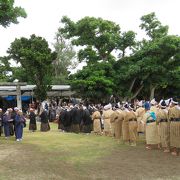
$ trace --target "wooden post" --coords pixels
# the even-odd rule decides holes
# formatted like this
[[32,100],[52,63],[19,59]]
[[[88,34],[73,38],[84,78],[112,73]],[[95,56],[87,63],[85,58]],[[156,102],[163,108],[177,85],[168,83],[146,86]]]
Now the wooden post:
[[22,109],[22,105],[21,96],[21,88],[19,84],[17,84],[16,89],[17,105],[17,107],[20,109]]
[[17,103],[17,107],[20,109],[22,109],[22,105],[21,94],[21,86],[23,86],[27,85],[27,83],[21,82],[2,82],[1,81],[0,86],[16,86],[16,91]]

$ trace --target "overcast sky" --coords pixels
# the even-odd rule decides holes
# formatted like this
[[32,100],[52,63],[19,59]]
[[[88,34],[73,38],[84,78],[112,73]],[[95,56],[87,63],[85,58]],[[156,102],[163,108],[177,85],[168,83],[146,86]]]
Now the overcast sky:
[[139,28],[140,21],[140,17],[151,12],[155,12],[159,20],[165,25],[169,25],[169,30],[170,34],[180,35],[180,9],[179,11],[180,4],[180,0],[15,0],[16,5],[23,7],[26,11],[28,15],[26,19],[20,19],[20,23],[16,25],[11,24],[7,29],[0,27],[0,56],[6,55],[6,50],[10,47],[10,43],[14,41],[15,38],[28,37],[32,34],[44,37],[51,45],[54,41],[54,37],[60,24],[62,16],[66,15],[74,21],[76,21],[86,16],[102,17],[104,19],[110,20],[115,22],[120,25],[122,31],[132,30],[138,33],[138,38],[143,37],[143,33]]

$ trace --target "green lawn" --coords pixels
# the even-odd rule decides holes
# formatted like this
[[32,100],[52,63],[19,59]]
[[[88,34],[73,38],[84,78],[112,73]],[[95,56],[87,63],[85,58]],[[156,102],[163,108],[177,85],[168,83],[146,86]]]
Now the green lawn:
[[[0,180],[41,180],[78,179],[122,179],[124,180],[129,179],[160,179],[166,177],[170,177],[174,179],[180,179],[180,172],[173,168],[180,168],[180,157],[175,158],[170,155],[166,155],[158,150],[147,152],[144,148],[144,141],[142,136],[138,143],[138,147],[132,147],[124,145],[109,137],[82,134],[64,133],[57,131],[57,124],[51,123],[51,131],[47,132],[42,132],[38,131],[33,133],[28,131],[27,126],[24,130],[24,137],[22,142],[16,142],[14,136],[7,140],[3,137],[0,138]],[[159,162],[162,162],[162,167],[159,166]],[[153,169],[154,173],[150,173]],[[39,130],[39,123],[38,128]]]
[[[0,167],[0,179],[18,179],[22,177],[24,171],[24,178],[31,179],[33,178],[38,179],[38,177],[43,179],[44,175],[41,176],[39,173],[37,177],[36,167],[38,170],[41,166],[44,170],[43,174],[44,173],[48,173],[45,168],[52,170],[59,165],[64,166],[66,172],[66,165],[69,166],[68,168],[73,171],[78,171],[80,174],[84,172],[79,171],[81,167],[85,165],[90,164],[97,160],[97,159],[111,154],[112,151],[120,146],[116,141],[110,138],[105,137],[101,136],[96,136],[91,134],[85,135],[87,134],[62,133],[57,128],[57,124],[51,123],[51,130],[48,132],[40,132],[39,130],[35,132],[29,132],[27,126],[24,130],[24,136],[22,142],[16,142],[14,137],[12,137],[8,140],[5,140],[4,137],[1,137],[1,144],[0,146],[1,152],[6,151],[5,155],[0,159],[5,160],[1,169]],[[32,171],[32,176],[26,171],[25,167]],[[14,176],[19,173],[18,172],[22,175]],[[38,125],[38,129],[40,129],[39,124]]]

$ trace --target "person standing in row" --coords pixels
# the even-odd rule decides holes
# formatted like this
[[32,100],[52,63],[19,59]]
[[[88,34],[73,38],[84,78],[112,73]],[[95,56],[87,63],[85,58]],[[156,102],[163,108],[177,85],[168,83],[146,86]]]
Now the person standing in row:
[[3,112],[1,108],[0,109],[0,137],[2,133],[3,121]]
[[112,126],[113,122],[111,125],[110,121],[110,117],[113,112],[112,107],[112,106],[113,105],[109,104],[105,106],[104,105],[104,109],[103,112],[102,117],[104,121],[104,135],[107,136],[114,136],[114,130]]
[[89,109],[88,109],[84,106],[83,105],[82,115],[83,127],[82,132],[85,133],[91,133],[92,129],[92,120]]
[[180,146],[180,106],[179,106],[177,101],[175,99],[171,101],[171,108],[170,108],[168,113],[168,117],[170,121],[170,145],[172,149],[172,155],[173,155],[177,156],[179,152]]
[[36,116],[34,112],[34,109],[32,108],[30,108],[29,112],[30,110],[29,119],[30,119],[29,126],[29,130],[33,132],[37,130],[36,120]]
[[4,115],[3,117],[3,121],[4,131],[5,137],[7,140],[10,136],[10,123],[9,125],[11,118],[11,116],[8,109],[7,110]]
[[121,140],[120,139],[122,135],[122,123],[124,119],[124,115],[123,114],[121,109],[120,111],[120,107],[117,105],[116,104],[115,109],[110,118],[111,119],[110,122],[113,123],[114,123],[114,129],[115,137],[117,140]]
[[122,123],[122,135],[124,144],[129,145],[129,138],[130,140],[129,133],[129,119],[127,117],[128,112],[129,114],[128,106],[127,102],[123,107],[123,111],[122,111],[124,118],[123,122]]
[[127,114],[126,118],[128,119],[129,123],[129,137],[130,145],[132,146],[136,146],[137,140],[137,129],[138,127],[136,115],[134,111],[133,112],[134,107],[133,105],[129,105],[129,112]]
[[165,101],[163,100],[160,104],[160,108],[157,114],[157,122],[159,125],[159,129],[160,141],[161,145],[164,150],[164,152],[170,152],[170,136],[169,125],[168,116],[168,112]]
[[81,132],[80,131],[80,125],[82,117],[81,119],[82,116],[81,115],[81,110],[80,110],[78,105],[74,105],[76,106],[71,110],[72,120],[71,128],[72,132],[77,133]]
[[92,108],[94,109],[94,111],[92,115],[93,125],[93,130],[94,134],[99,135],[103,134],[102,133],[101,126],[101,122],[100,118],[101,120],[101,115],[97,108],[96,107]]
[[152,111],[150,111],[150,104],[147,102],[146,101],[144,106],[145,108],[145,113],[142,120],[145,124],[145,130],[146,134],[145,132],[146,138],[146,149],[152,149],[153,145],[158,146],[159,142],[158,129],[157,130],[156,118],[156,114]]
[[43,109],[41,115],[40,113],[41,123],[40,131],[41,131],[45,132],[50,130],[50,128],[48,118],[48,113],[46,109]]

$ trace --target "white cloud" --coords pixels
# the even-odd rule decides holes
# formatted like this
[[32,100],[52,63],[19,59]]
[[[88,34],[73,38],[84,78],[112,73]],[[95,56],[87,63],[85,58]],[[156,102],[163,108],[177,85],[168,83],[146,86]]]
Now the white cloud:
[[55,34],[60,24],[60,21],[63,15],[66,15],[75,21],[87,16],[101,17],[115,22],[119,24],[123,30],[133,30],[138,33],[138,37],[140,38],[143,36],[143,32],[139,29],[140,19],[141,15],[147,14],[151,12],[155,12],[160,21],[165,25],[169,25],[170,29],[170,34],[180,34],[180,25],[178,20],[180,16],[180,12],[179,10],[180,4],[180,0],[15,0],[16,5],[23,7],[26,11],[29,16],[25,19],[20,19],[20,23],[16,25],[11,24],[11,26],[5,29],[5,28],[0,27],[0,38],[1,42],[0,47],[0,56],[4,55],[11,42],[13,42],[15,38],[25,37],[29,37],[32,33],[44,37],[48,41],[50,45],[53,43]]

